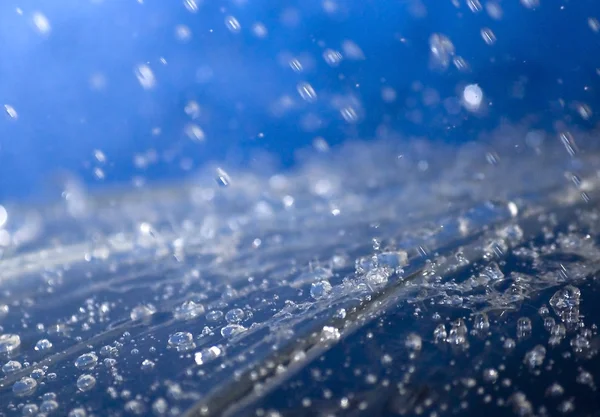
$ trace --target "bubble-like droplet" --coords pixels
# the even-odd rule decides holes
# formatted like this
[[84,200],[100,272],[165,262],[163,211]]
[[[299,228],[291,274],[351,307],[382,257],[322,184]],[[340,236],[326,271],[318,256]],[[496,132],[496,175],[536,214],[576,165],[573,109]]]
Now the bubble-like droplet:
[[420,351],[422,347],[422,340],[420,336],[418,334],[414,333],[410,333],[407,337],[405,341],[405,345],[408,350],[413,351]]
[[87,417],[87,412],[82,408],[75,408],[71,410],[70,410],[68,414],[68,417]]
[[36,380],[30,377],[24,377],[14,383],[12,389],[13,393],[17,396],[27,396],[32,394],[35,390],[37,386]]
[[221,329],[221,335],[226,338],[229,338],[242,333],[246,331],[247,330],[244,326],[236,324],[228,324]]
[[447,68],[450,62],[451,57],[455,55],[455,48],[449,38],[444,35],[440,34],[432,34],[429,39],[429,45],[432,59],[435,63],[443,68]]
[[223,169],[219,167],[216,170],[216,177],[215,179],[218,185],[222,187],[228,187],[231,183],[231,179],[228,173]]
[[531,368],[540,367],[545,359],[546,351],[545,347],[541,345],[536,345],[531,351],[527,352],[524,358],[524,363]]
[[51,31],[51,27],[50,23],[48,19],[43,13],[39,12],[34,12],[32,18],[33,24],[40,34],[44,35],[48,35]]
[[154,88],[156,84],[156,80],[154,74],[148,65],[142,64],[137,66],[135,70],[135,74],[141,86],[145,89],[150,89]]
[[239,22],[235,17],[231,16],[227,16],[225,19],[225,24],[229,31],[233,33],[239,33],[241,30],[241,26]]
[[306,82],[302,82],[297,85],[297,89],[298,93],[302,99],[308,102],[315,102],[317,99],[317,94],[313,87],[308,83]]
[[312,283],[310,291],[311,297],[317,300],[326,297],[332,290],[332,286],[327,280],[323,280],[315,283]]
[[194,357],[196,364],[201,365],[211,361],[219,357],[222,353],[222,349],[217,346],[212,346],[212,347],[204,349],[201,351],[196,353]]
[[326,49],[323,53],[323,58],[326,63],[330,66],[332,67],[336,67],[340,64],[343,59],[343,58],[342,54],[338,51],[331,49]]
[[205,310],[203,305],[195,302],[191,300],[186,301],[176,308],[174,312],[174,318],[181,320],[190,320],[196,318],[202,314],[203,314]]
[[489,28],[482,28],[480,34],[481,32],[481,36],[485,43],[489,45],[493,45],[496,41],[496,37],[492,30]]
[[40,351],[49,350],[54,345],[47,339],[42,339],[38,341],[35,346],[35,350]]
[[0,353],[9,353],[15,350],[19,347],[21,343],[20,336],[15,334],[2,334],[0,337]]
[[526,7],[532,9],[538,7],[540,3],[539,0],[521,0],[521,4]]
[[192,123],[190,123],[185,126],[184,131],[185,135],[192,140],[197,141],[201,141],[205,140],[205,134],[203,130],[196,124]]
[[5,104],[4,107],[6,114],[12,119],[16,119],[18,118],[18,114],[16,110],[11,105]]
[[84,392],[89,390],[93,388],[96,384],[96,380],[94,376],[87,374],[82,374],[77,380],[77,387],[80,391]]
[[481,12],[483,9],[483,8],[479,0],[467,0],[467,4],[470,10],[475,13]]
[[231,324],[234,323],[240,323],[244,318],[245,314],[243,310],[239,308],[235,308],[231,310],[230,310],[225,314],[225,318],[227,322]]
[[75,366],[79,369],[83,370],[87,369],[91,369],[95,367],[98,361],[98,358],[95,353],[91,352],[90,353],[86,353],[79,356],[75,361]]
[[169,345],[175,347],[179,351],[186,351],[194,348],[195,346],[192,334],[188,332],[176,332],[169,337],[168,342]]
[[463,91],[463,105],[470,111],[474,111],[478,110],[482,102],[483,98],[483,92],[481,88],[476,84],[467,85]]
[[223,318],[224,314],[222,311],[218,310],[214,310],[209,312],[205,315],[207,321],[215,322],[220,320]]
[[140,320],[146,317],[148,317],[152,315],[156,312],[156,308],[152,305],[148,304],[143,304],[145,305],[139,305],[135,307],[131,310],[130,315],[131,320]]
[[37,416],[39,412],[39,407],[35,404],[25,404],[23,407],[22,412],[22,416],[27,417]]
[[141,366],[141,370],[147,372],[153,370],[155,366],[155,363],[152,361],[148,359],[146,359],[142,361]]
[[22,364],[19,362],[14,360],[10,360],[2,366],[2,370],[6,375],[14,373],[22,369]]
[[40,404],[39,411],[42,413],[48,414],[53,412],[59,408],[59,404],[55,400],[51,399],[47,400],[45,400]]
[[131,414],[136,415],[142,415],[146,412],[146,408],[143,402],[139,400],[129,400],[125,405],[125,411]]
[[340,339],[341,335],[339,330],[337,328],[330,326],[324,326],[321,332],[321,335],[320,340],[323,341],[334,341]]
[[197,12],[199,8],[198,5],[197,0],[183,0],[184,7],[190,12],[192,13],[196,13]]

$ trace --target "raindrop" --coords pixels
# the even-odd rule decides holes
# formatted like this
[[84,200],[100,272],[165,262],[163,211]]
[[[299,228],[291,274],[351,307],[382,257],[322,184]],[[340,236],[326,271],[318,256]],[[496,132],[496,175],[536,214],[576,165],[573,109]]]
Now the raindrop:
[[6,375],[14,373],[22,369],[22,364],[19,362],[14,360],[10,360],[2,366],[2,370]]
[[141,86],[145,89],[152,89],[156,84],[156,80],[154,74],[148,65],[142,64],[137,66],[135,70],[135,74]]
[[546,353],[546,349],[541,345],[536,345],[531,351],[527,352],[524,358],[524,363],[531,368],[533,368],[541,366],[545,358]]
[[239,33],[241,30],[241,26],[237,19],[235,17],[231,16],[227,16],[225,19],[225,24],[229,31],[233,33]]
[[184,0],[183,3],[185,8],[190,12],[195,13],[197,12],[199,8],[198,5],[197,0]]
[[467,4],[470,10],[475,13],[481,12],[483,9],[483,8],[479,0],[467,0]]
[[246,331],[247,330],[244,326],[237,324],[228,324],[221,329],[221,335],[226,338],[230,338]]
[[192,140],[197,141],[201,141],[205,140],[205,135],[204,131],[196,124],[194,123],[190,123],[185,126],[184,131],[185,135]]
[[341,336],[340,332],[337,328],[330,326],[324,326],[321,332],[321,335],[320,340],[323,341],[333,341],[338,340]]
[[463,91],[463,103],[466,108],[470,111],[474,111],[478,110],[482,102],[483,98],[483,93],[481,88],[476,84],[467,85]]
[[405,345],[407,349],[414,352],[415,351],[420,351],[422,347],[422,340],[420,336],[418,334],[414,333],[410,333],[407,337],[405,341]]
[[168,342],[169,345],[175,347],[179,351],[186,351],[190,349],[195,347],[192,334],[188,332],[176,332],[169,337]]
[[231,184],[231,179],[227,172],[223,169],[219,167],[216,170],[216,175],[215,179],[218,185],[222,187],[227,187]]
[[342,54],[338,51],[331,49],[326,49],[323,53],[323,58],[326,63],[330,66],[332,67],[336,67],[340,64],[343,59],[343,58]]
[[202,365],[215,359],[219,357],[222,353],[222,349],[217,346],[212,346],[212,347],[204,349],[202,351],[195,353],[194,358],[197,365]]
[[156,312],[156,308],[152,305],[148,304],[142,304],[144,305],[139,305],[135,307],[131,310],[130,315],[131,320],[140,320],[146,317],[148,317],[152,315]]
[[174,312],[174,317],[179,320],[190,320],[195,318],[204,313],[205,310],[203,304],[198,304],[191,300],[185,301],[182,305],[177,307]]
[[48,19],[45,15],[40,12],[35,12],[34,14],[33,12],[32,20],[34,25],[40,34],[44,35],[48,35],[50,33],[51,29],[50,23]]
[[21,342],[19,335],[13,334],[2,334],[0,337],[0,353],[9,353],[15,350],[20,346]]
[[315,91],[312,86],[308,83],[304,82],[297,84],[297,90],[299,94],[302,99],[308,102],[315,102],[317,99],[317,95]]
[[30,377],[24,377],[14,383],[12,389],[13,393],[17,396],[27,396],[32,394],[35,390],[37,386],[36,380]]
[[521,0],[521,4],[526,7],[532,9],[538,7],[540,3],[539,0]]
[[227,322],[231,324],[234,323],[240,323],[244,318],[245,314],[243,310],[239,308],[235,308],[231,310],[230,310],[225,314],[225,318]]
[[96,365],[98,361],[98,357],[94,353],[90,352],[90,353],[83,354],[78,357],[75,361],[75,365],[77,368],[82,370],[91,369],[96,366]]
[[96,380],[92,375],[86,374],[82,374],[77,380],[77,387],[81,392],[87,391],[91,389],[95,386],[96,382]]
[[145,359],[141,364],[141,370],[147,372],[153,370],[155,366],[155,363],[152,361],[148,359]]
[[45,400],[40,404],[39,411],[42,413],[50,413],[58,409],[59,405],[55,400],[51,399],[47,400]]
[[323,298],[330,294],[332,287],[330,283],[326,279],[318,282],[311,284],[310,294],[313,299],[318,300]]
[[87,415],[86,411],[82,408],[74,408],[68,413],[68,417],[87,417]]
[[46,350],[50,349],[53,345],[48,339],[42,339],[38,341],[35,346],[35,350],[39,351]]
[[4,107],[5,111],[10,118],[12,119],[16,119],[18,118],[18,114],[16,110],[11,105],[5,104]]
[[492,30],[488,28],[482,28],[480,34],[481,32],[481,36],[486,44],[491,45],[493,45],[496,41],[496,37]]

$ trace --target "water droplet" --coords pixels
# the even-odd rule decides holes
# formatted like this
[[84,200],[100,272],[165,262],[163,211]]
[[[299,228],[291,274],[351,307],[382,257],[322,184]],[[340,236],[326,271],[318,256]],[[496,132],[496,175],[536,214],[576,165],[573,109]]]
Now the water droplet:
[[203,305],[195,302],[191,300],[186,301],[176,308],[174,312],[174,317],[179,320],[190,320],[196,318],[202,314],[203,314],[205,310]]
[[317,94],[313,88],[310,84],[306,82],[302,82],[297,85],[297,89],[298,93],[302,99],[308,102],[315,102],[317,99]]
[[131,320],[140,320],[146,317],[148,317],[156,313],[156,309],[153,305],[147,304],[142,304],[144,305],[139,305],[135,307],[131,310],[130,315]]
[[184,0],[183,2],[185,9],[192,13],[196,13],[198,11],[199,7],[197,1],[198,0]]
[[488,28],[482,28],[481,31],[481,35],[485,43],[489,45],[493,45],[496,41],[496,37],[492,30]]
[[142,64],[137,66],[135,70],[135,74],[141,86],[145,89],[150,89],[154,88],[156,84],[156,80],[154,74],[148,65]]
[[71,410],[70,410],[68,414],[68,417],[87,417],[87,413],[86,413],[85,409],[81,408],[75,408]]
[[155,366],[155,363],[152,361],[148,359],[145,359],[141,364],[141,370],[147,372],[153,370]]
[[216,177],[215,179],[218,185],[222,187],[228,187],[231,183],[231,179],[230,177],[226,171],[219,167],[219,168],[216,169]]
[[186,351],[194,348],[195,346],[192,334],[188,332],[176,332],[169,337],[168,342],[169,345],[175,347],[179,351]]
[[19,335],[13,334],[2,334],[0,337],[0,353],[9,353],[14,351],[20,346],[21,342]]
[[483,98],[483,92],[481,88],[476,84],[467,85],[463,91],[463,105],[470,111],[474,111],[478,110],[482,102]]
[[51,349],[53,345],[48,339],[42,339],[38,341],[35,346],[35,350],[39,351]]
[[447,332],[444,324],[439,324],[434,330],[433,334],[434,338],[435,343],[445,342],[447,338]]
[[449,38],[444,35],[440,34],[433,34],[429,39],[429,45],[432,59],[435,63],[443,68],[447,68],[450,62],[451,57],[455,55],[455,48]]
[[196,364],[201,365],[211,361],[219,357],[222,353],[222,349],[217,346],[212,346],[212,347],[204,349],[201,351],[196,353],[194,357]]
[[526,317],[522,317],[517,320],[517,337],[520,338],[528,337],[531,334],[532,330],[532,323],[530,318]]
[[326,279],[318,282],[311,284],[310,293],[311,297],[317,300],[321,299],[325,297],[331,293],[332,287],[330,283]]
[[16,119],[18,118],[18,114],[16,110],[11,105],[5,104],[4,107],[5,111],[10,118],[12,119]]
[[35,390],[37,386],[36,380],[30,377],[24,377],[14,383],[12,389],[13,393],[17,396],[27,396],[32,394]]
[[244,319],[245,315],[244,311],[239,308],[235,308],[230,310],[225,314],[225,318],[227,322],[231,324],[235,323],[239,323]]
[[22,412],[22,416],[26,417],[30,417],[37,416],[39,412],[39,407],[35,404],[25,404],[23,407]]
[[540,345],[536,345],[533,349],[526,353],[524,358],[524,362],[528,367],[533,368],[541,366],[545,358],[546,352],[545,346]]
[[495,383],[497,380],[499,375],[497,370],[492,368],[488,368],[490,369],[485,369],[483,372],[483,380],[490,383]]
[[204,141],[205,139],[205,134],[203,130],[196,124],[192,123],[190,123],[185,126],[184,131],[185,135],[189,138],[194,141]]
[[222,311],[218,310],[215,310],[208,312],[205,317],[206,317],[206,320],[212,322],[216,322],[222,319],[224,315],[224,314]]
[[87,374],[82,374],[77,380],[77,387],[80,391],[84,392],[89,390],[93,388],[94,387],[96,383],[96,379],[91,375]]
[[336,67],[340,64],[343,59],[343,58],[342,54],[338,51],[330,49],[326,49],[323,53],[323,58],[328,65],[332,67]]
[[22,364],[19,362],[14,360],[10,360],[2,366],[2,370],[6,375],[14,373],[22,369]]
[[229,31],[233,33],[239,33],[241,30],[241,26],[239,22],[235,17],[231,16],[227,16],[225,19],[225,24]]
[[483,9],[483,8],[479,0],[467,0],[467,4],[470,10],[475,13],[481,12]]
[[98,361],[98,357],[92,352],[88,353],[86,353],[79,356],[75,361],[75,365],[77,368],[82,370],[91,369],[95,367]]
[[47,35],[51,32],[51,27],[50,23],[48,19],[43,13],[39,12],[34,12],[32,18],[33,23],[39,33],[43,35]]
[[237,324],[228,324],[221,329],[221,335],[226,338],[230,338],[246,331],[247,330],[244,326]]
[[45,400],[40,404],[39,411],[42,413],[51,413],[58,409],[59,405],[55,400],[51,399],[47,400]]
[[422,340],[420,336],[418,334],[414,333],[410,333],[407,337],[405,341],[405,345],[407,349],[414,352],[415,351],[420,351],[422,347]]
[[340,332],[337,328],[330,326],[324,326],[321,332],[321,336],[320,339],[322,342],[325,341],[334,341],[339,340],[341,336]]
[[539,0],[521,0],[521,4],[526,7],[532,9],[538,7],[540,3],[539,4]]

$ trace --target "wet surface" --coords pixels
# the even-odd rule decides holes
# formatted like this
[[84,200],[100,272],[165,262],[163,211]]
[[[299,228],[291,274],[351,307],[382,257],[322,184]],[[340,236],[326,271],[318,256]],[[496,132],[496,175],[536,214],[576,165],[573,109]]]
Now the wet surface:
[[72,187],[68,199],[55,206],[32,208],[7,205],[8,218],[2,264],[0,413],[8,415],[218,415],[369,415],[459,414],[486,410],[498,416],[513,408],[518,414],[554,415],[573,409],[584,414],[594,409],[596,362],[598,343],[594,304],[599,264],[596,153],[573,154],[574,143],[557,138],[543,150],[517,147],[528,131],[513,127],[512,139],[500,132],[495,143],[431,149],[417,142],[399,151],[393,143],[354,144],[307,161],[298,171],[263,175],[216,171],[214,183],[197,182],[141,192],[87,196]]

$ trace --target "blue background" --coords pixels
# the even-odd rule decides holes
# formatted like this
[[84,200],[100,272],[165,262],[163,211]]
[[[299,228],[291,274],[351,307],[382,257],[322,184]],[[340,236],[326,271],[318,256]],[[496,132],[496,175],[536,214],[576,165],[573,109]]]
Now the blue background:
[[[502,19],[494,20],[484,10],[474,14],[462,0],[458,9],[450,0],[338,1],[336,13],[325,12],[322,1],[206,1],[192,14],[180,0],[110,0],[98,1],[65,0],[7,1],[0,2],[0,104],[11,104],[19,114],[16,120],[0,114],[0,201],[11,199],[33,200],[60,197],[60,183],[66,174],[75,176],[90,189],[120,184],[131,184],[132,178],[143,177],[148,183],[189,177],[195,169],[210,160],[227,160],[229,165],[251,165],[256,150],[272,153],[283,167],[293,166],[297,149],[308,147],[320,135],[332,146],[351,139],[370,139],[391,130],[407,137],[424,135],[431,141],[458,142],[476,140],[480,133],[494,129],[504,120],[526,123],[552,131],[556,122],[589,130],[598,122],[599,105],[600,34],[590,29],[588,18],[600,18],[600,3],[596,0],[563,1],[545,0],[533,11],[517,1],[497,1],[503,11]],[[459,97],[463,85],[478,82],[492,106],[480,115],[462,111],[450,118],[441,105],[424,106],[413,84],[417,81],[425,88],[434,89],[441,98]],[[471,69],[464,73],[451,66],[444,72],[430,68],[429,38],[434,32],[447,35]],[[337,67],[328,66],[321,55],[326,48],[339,50],[346,39],[361,47],[365,60],[344,59]],[[348,124],[330,104],[336,95],[354,98],[359,104],[359,121]],[[190,141],[184,130],[191,120],[183,108],[192,99],[202,108],[196,122],[207,136],[203,142]],[[147,64],[156,76],[156,87],[144,90],[133,73],[139,64]],[[299,82],[310,82],[320,97],[315,103],[302,102],[295,88]],[[31,20],[36,10],[44,14],[52,27],[48,34],[39,34]],[[298,73],[289,68],[289,57],[311,56],[313,65]],[[134,156],[154,149],[158,160],[142,169],[134,164]],[[272,106],[285,94],[293,99],[293,108],[274,116]],[[577,102],[587,103],[594,113],[588,120],[581,119],[572,104]],[[493,29],[498,41],[487,46],[479,32],[484,26]],[[175,34],[176,25],[187,25],[192,39],[183,43]],[[381,99],[382,87],[393,87],[398,99],[391,104]],[[224,22],[230,14],[241,24],[241,32],[232,34]],[[252,33],[252,25],[260,21],[269,32],[263,40]],[[317,128],[307,129],[303,121],[308,113],[321,119]],[[106,83],[102,89],[91,88],[90,79],[100,73]],[[108,160],[103,165],[94,159],[94,150],[101,150]],[[524,96],[516,99],[512,93],[516,84],[524,86]],[[422,113],[419,122],[406,115],[416,108]],[[93,173],[100,166],[106,177],[99,180]],[[160,135],[152,135],[153,128],[160,128]]]

